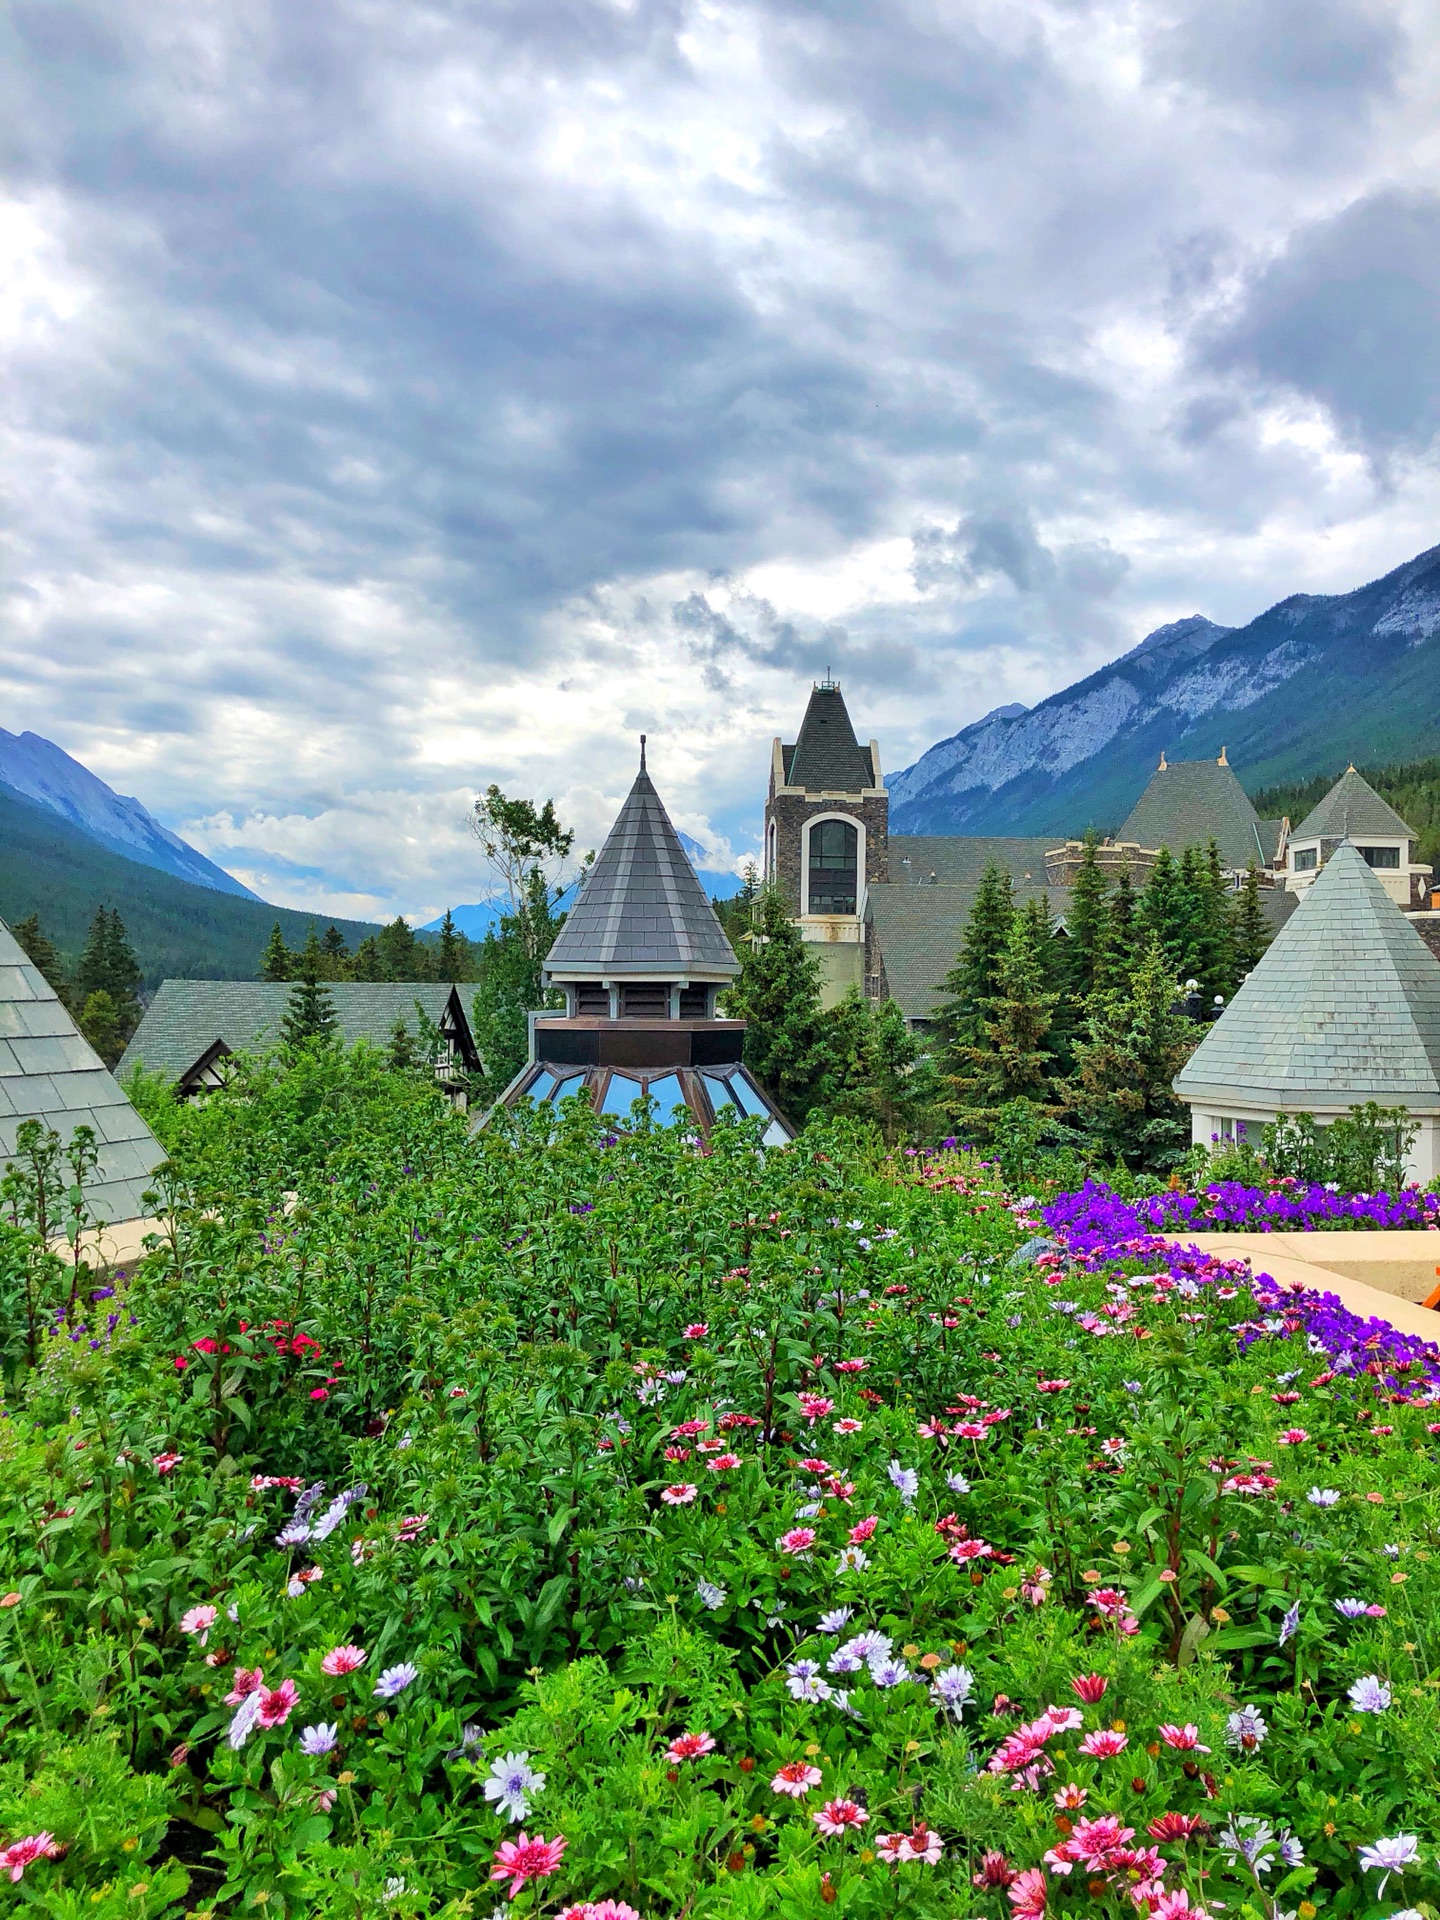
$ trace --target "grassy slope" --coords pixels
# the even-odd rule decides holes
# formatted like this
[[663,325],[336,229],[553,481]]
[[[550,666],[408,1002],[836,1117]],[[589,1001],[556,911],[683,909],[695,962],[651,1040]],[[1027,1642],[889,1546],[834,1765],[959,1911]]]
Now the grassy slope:
[[[0,787],[0,919],[10,924],[38,912],[45,931],[70,958],[79,953],[96,907],[105,903],[118,909],[150,987],[166,977],[254,978],[270,929],[278,919],[290,946],[302,945],[313,919],[323,933],[329,917],[282,909],[194,885],[107,851],[62,819]],[[365,923],[336,921],[351,947],[376,928]]]

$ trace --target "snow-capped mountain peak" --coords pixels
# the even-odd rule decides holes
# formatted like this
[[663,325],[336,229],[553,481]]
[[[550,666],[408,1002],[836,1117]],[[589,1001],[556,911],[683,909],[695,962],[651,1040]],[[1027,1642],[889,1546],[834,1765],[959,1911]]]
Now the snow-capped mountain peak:
[[1350,594],[1292,594],[1241,628],[1227,628],[1197,614],[1158,627],[1119,659],[1012,719],[999,709],[936,744],[913,765],[889,777],[892,831],[898,833],[1042,833],[1114,826],[1125,817],[1163,749],[1171,759],[1213,757],[1225,746],[1233,766],[1253,769],[1254,784],[1326,770],[1384,747],[1387,757],[1435,752],[1440,743],[1434,696],[1436,661],[1416,659],[1417,649],[1440,646],[1440,548],[1434,548]]
[[23,798],[63,818],[96,842],[130,859],[208,888],[256,900],[257,896],[155,819],[138,799],[120,795],[54,743],[30,731],[15,736],[0,727],[0,782]]

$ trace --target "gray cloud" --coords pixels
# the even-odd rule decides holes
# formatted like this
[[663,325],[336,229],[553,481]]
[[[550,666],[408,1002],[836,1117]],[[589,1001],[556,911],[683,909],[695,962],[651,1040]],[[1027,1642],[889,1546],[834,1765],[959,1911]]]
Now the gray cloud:
[[[1433,503],[1422,474],[1385,498],[1268,418],[1295,391],[1321,403],[1351,440],[1378,454],[1425,444],[1440,391],[1434,205],[1392,179],[1423,118],[1436,35],[1405,35],[1401,1],[975,0],[944,10],[916,0],[409,0],[210,0],[179,10],[128,0],[18,0],[0,28],[0,349],[7,359],[0,469],[10,520],[0,664],[6,719],[50,733],[178,823],[204,823],[249,874],[424,909],[466,890],[472,852],[448,824],[466,786],[490,778],[565,795],[587,834],[602,829],[637,720],[675,742],[671,776],[689,831],[751,835],[767,745],[826,666],[855,690],[892,766],[1003,698],[1035,699],[1180,612],[1235,620],[1295,588],[1343,585],[1414,550]],[[1354,530],[1342,562],[1326,530]]]
[[1349,440],[1376,454],[1427,448],[1440,424],[1440,196],[1384,191],[1357,200],[1337,215],[1301,231],[1277,260],[1254,279],[1239,310],[1210,344],[1206,358],[1216,369],[1244,371],[1262,382],[1296,389],[1322,403]]

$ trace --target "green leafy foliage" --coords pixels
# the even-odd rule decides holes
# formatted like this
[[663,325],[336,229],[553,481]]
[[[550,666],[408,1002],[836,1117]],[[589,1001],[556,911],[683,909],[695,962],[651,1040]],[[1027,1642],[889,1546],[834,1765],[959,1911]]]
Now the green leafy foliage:
[[[1156,1842],[1165,1889],[1261,1920],[1310,1891],[1344,1915],[1386,1913],[1359,1847],[1409,1832],[1418,1857],[1388,1889],[1392,1906],[1436,1900],[1440,1522],[1429,1412],[1400,1361],[1337,1378],[1278,1317],[1259,1336],[1251,1293],[1223,1270],[1190,1294],[1137,1259],[1029,1258],[1040,1222],[973,1153],[885,1152],[870,1128],[818,1124],[784,1153],[757,1151],[758,1123],[721,1124],[704,1154],[654,1125],[610,1136],[578,1101],[472,1131],[433,1088],[371,1049],[302,1048],[290,1062],[237,1060],[233,1082],[203,1103],[153,1105],[169,1153],[152,1250],[123,1274],[45,1265],[35,1358],[12,1346],[0,1440],[0,1848],[35,1843],[0,1902],[52,1914],[451,1915],[490,1911],[519,1832],[565,1846],[514,1891],[519,1914],[613,1898],[650,1920],[1010,1916],[1004,1873],[1044,1875],[1051,1909],[1134,1915],[1129,1870],[1068,1878],[1043,1862],[1080,1819],[1115,1813],[1144,1848],[1164,1815],[1192,1825]],[[22,1174],[7,1189],[0,1286],[23,1285],[39,1199]],[[1227,1825],[1266,1820],[1305,1856],[1256,1878],[1219,1840]],[[1076,1716],[1044,1737],[1033,1786],[1003,1756],[1052,1707]],[[64,1147],[36,1137],[32,1158],[64,1192]],[[1350,1691],[1373,1676],[1385,1709],[1356,1711]],[[523,1762],[518,1812],[500,1784]],[[807,1768],[794,1796],[772,1783]]]

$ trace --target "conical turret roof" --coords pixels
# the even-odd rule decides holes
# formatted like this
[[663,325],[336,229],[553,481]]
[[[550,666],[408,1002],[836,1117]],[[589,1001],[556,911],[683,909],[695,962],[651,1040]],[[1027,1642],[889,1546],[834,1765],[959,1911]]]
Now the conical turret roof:
[[859,745],[839,686],[827,680],[813,688],[797,741],[789,757],[787,784],[811,792],[858,793],[873,787],[875,778],[870,756]]
[[1356,770],[1352,765],[1290,836],[1292,841],[1330,837],[1347,838],[1370,835],[1415,837],[1414,831]]
[[646,770],[642,745],[641,769],[544,965],[551,978],[730,979],[740,971],[736,957]]
[[1293,1110],[1335,1111],[1363,1101],[1440,1107],[1440,965],[1352,844],[1336,850],[1275,940],[1173,1082],[1178,1095],[1190,1101],[1235,1099]]
[[57,995],[4,925],[0,922],[0,1173],[15,1153],[18,1128],[28,1119],[38,1120],[69,1145],[75,1128],[84,1124],[95,1132],[99,1165],[86,1193],[93,1212],[109,1226],[143,1215],[141,1195],[165,1155],[159,1143],[81,1034]]

